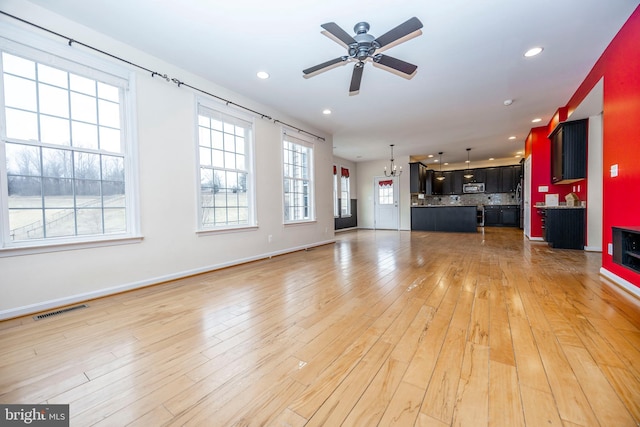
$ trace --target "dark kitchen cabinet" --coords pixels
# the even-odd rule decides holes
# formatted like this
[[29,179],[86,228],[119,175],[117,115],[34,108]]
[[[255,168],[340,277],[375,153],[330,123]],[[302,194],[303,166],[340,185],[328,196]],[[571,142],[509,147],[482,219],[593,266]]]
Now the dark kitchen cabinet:
[[425,175],[426,166],[419,162],[410,163],[410,193],[424,193],[425,185],[425,181],[426,173]]
[[[474,175],[470,178],[464,178],[463,182],[464,184],[469,183],[485,183],[486,179],[486,171],[483,167],[479,169],[471,169],[471,173]],[[467,173],[466,169],[463,174],[463,175]]]
[[503,206],[501,210],[501,225],[504,226],[519,227],[519,208],[516,206]]
[[588,119],[559,123],[549,137],[551,144],[551,177],[553,183],[569,183],[584,179],[586,178],[587,158],[587,149]]
[[451,190],[450,188],[451,192],[450,194],[462,194],[463,192],[463,184],[465,171],[457,170],[453,172],[452,177]]
[[585,208],[547,208],[545,211],[545,239],[551,247],[555,248],[572,249],[584,249],[585,233]]
[[434,175],[435,177],[439,176],[443,176],[445,180],[437,180],[437,178],[434,179],[433,194],[446,195],[454,194],[453,173],[453,171],[444,171],[442,172],[435,172]]
[[496,226],[500,225],[500,206],[485,206],[484,213],[484,226]]
[[499,193],[501,188],[500,189],[501,177],[501,169],[497,167],[492,168],[486,168],[485,171],[486,176],[485,183],[485,193]]
[[501,173],[500,192],[503,193],[515,192],[518,185],[520,181],[520,171],[521,167],[519,166],[510,166],[499,168],[501,169]]
[[519,227],[519,207],[515,205],[488,205],[484,207],[484,226],[496,226]]
[[433,194],[432,193],[432,188],[433,170],[429,170],[425,165],[419,162],[410,163],[410,193],[421,193],[429,195]]

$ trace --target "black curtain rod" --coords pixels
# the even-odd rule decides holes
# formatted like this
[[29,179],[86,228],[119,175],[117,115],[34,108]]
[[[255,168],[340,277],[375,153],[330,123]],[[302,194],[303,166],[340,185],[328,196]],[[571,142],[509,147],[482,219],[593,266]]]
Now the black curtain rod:
[[314,137],[325,142],[325,138],[304,130],[295,126],[291,125],[249,108],[206,91],[190,85],[175,78],[170,78],[166,73],[164,74],[151,70],[145,67],[92,46],[81,42],[59,33],[26,20],[8,13],[0,10],[0,13],[6,16],[59,37],[67,40],[70,47],[74,43],[109,57],[133,66],[150,73],[152,77],[158,76],[163,78],[168,82],[173,82],[179,87],[184,86],[207,95],[213,97],[226,103],[226,105],[231,105],[252,113],[259,116],[264,119],[267,119],[276,123],[280,123],[297,131]]

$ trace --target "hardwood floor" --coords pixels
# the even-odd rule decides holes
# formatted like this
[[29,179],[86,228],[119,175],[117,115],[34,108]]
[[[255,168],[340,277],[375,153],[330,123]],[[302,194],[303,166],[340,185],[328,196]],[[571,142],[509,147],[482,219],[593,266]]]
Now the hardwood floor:
[[88,308],[37,321],[27,317],[0,322],[0,403],[70,403],[71,426],[229,426],[238,425],[303,426],[631,426],[640,425],[640,303],[607,285],[598,275],[600,254],[549,249],[545,244],[527,241],[518,229],[487,228],[484,233],[473,234],[360,230],[337,235],[336,243],[88,302]]

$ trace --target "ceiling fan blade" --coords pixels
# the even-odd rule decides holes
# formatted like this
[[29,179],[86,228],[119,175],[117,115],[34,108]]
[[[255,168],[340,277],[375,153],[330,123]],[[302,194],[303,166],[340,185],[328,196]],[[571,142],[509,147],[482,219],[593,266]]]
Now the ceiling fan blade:
[[348,58],[347,56],[343,56],[325,62],[309,68],[303,70],[303,74],[305,74],[305,77],[311,77],[310,74],[319,73],[317,72],[325,71],[333,66],[334,66],[346,61]]
[[357,95],[359,91],[363,72],[364,66],[364,62],[359,62],[354,65],[354,67],[349,92],[350,95]]
[[346,45],[354,44],[358,42],[350,35],[346,32],[334,22],[330,22],[321,25],[321,27]]
[[382,54],[374,55],[374,64],[378,64],[382,66],[398,72],[404,74],[406,78],[411,78],[416,71],[418,67],[415,65],[401,60],[393,57]]
[[381,48],[394,42],[408,35],[421,29],[423,25],[419,19],[415,17],[413,17],[401,24],[379,37],[375,40],[380,46]]

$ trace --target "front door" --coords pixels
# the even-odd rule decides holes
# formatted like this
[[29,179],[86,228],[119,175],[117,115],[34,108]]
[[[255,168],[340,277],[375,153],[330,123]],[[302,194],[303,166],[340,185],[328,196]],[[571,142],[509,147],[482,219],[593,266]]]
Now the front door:
[[377,177],[374,180],[375,229],[388,229],[399,230],[398,186],[397,178]]

